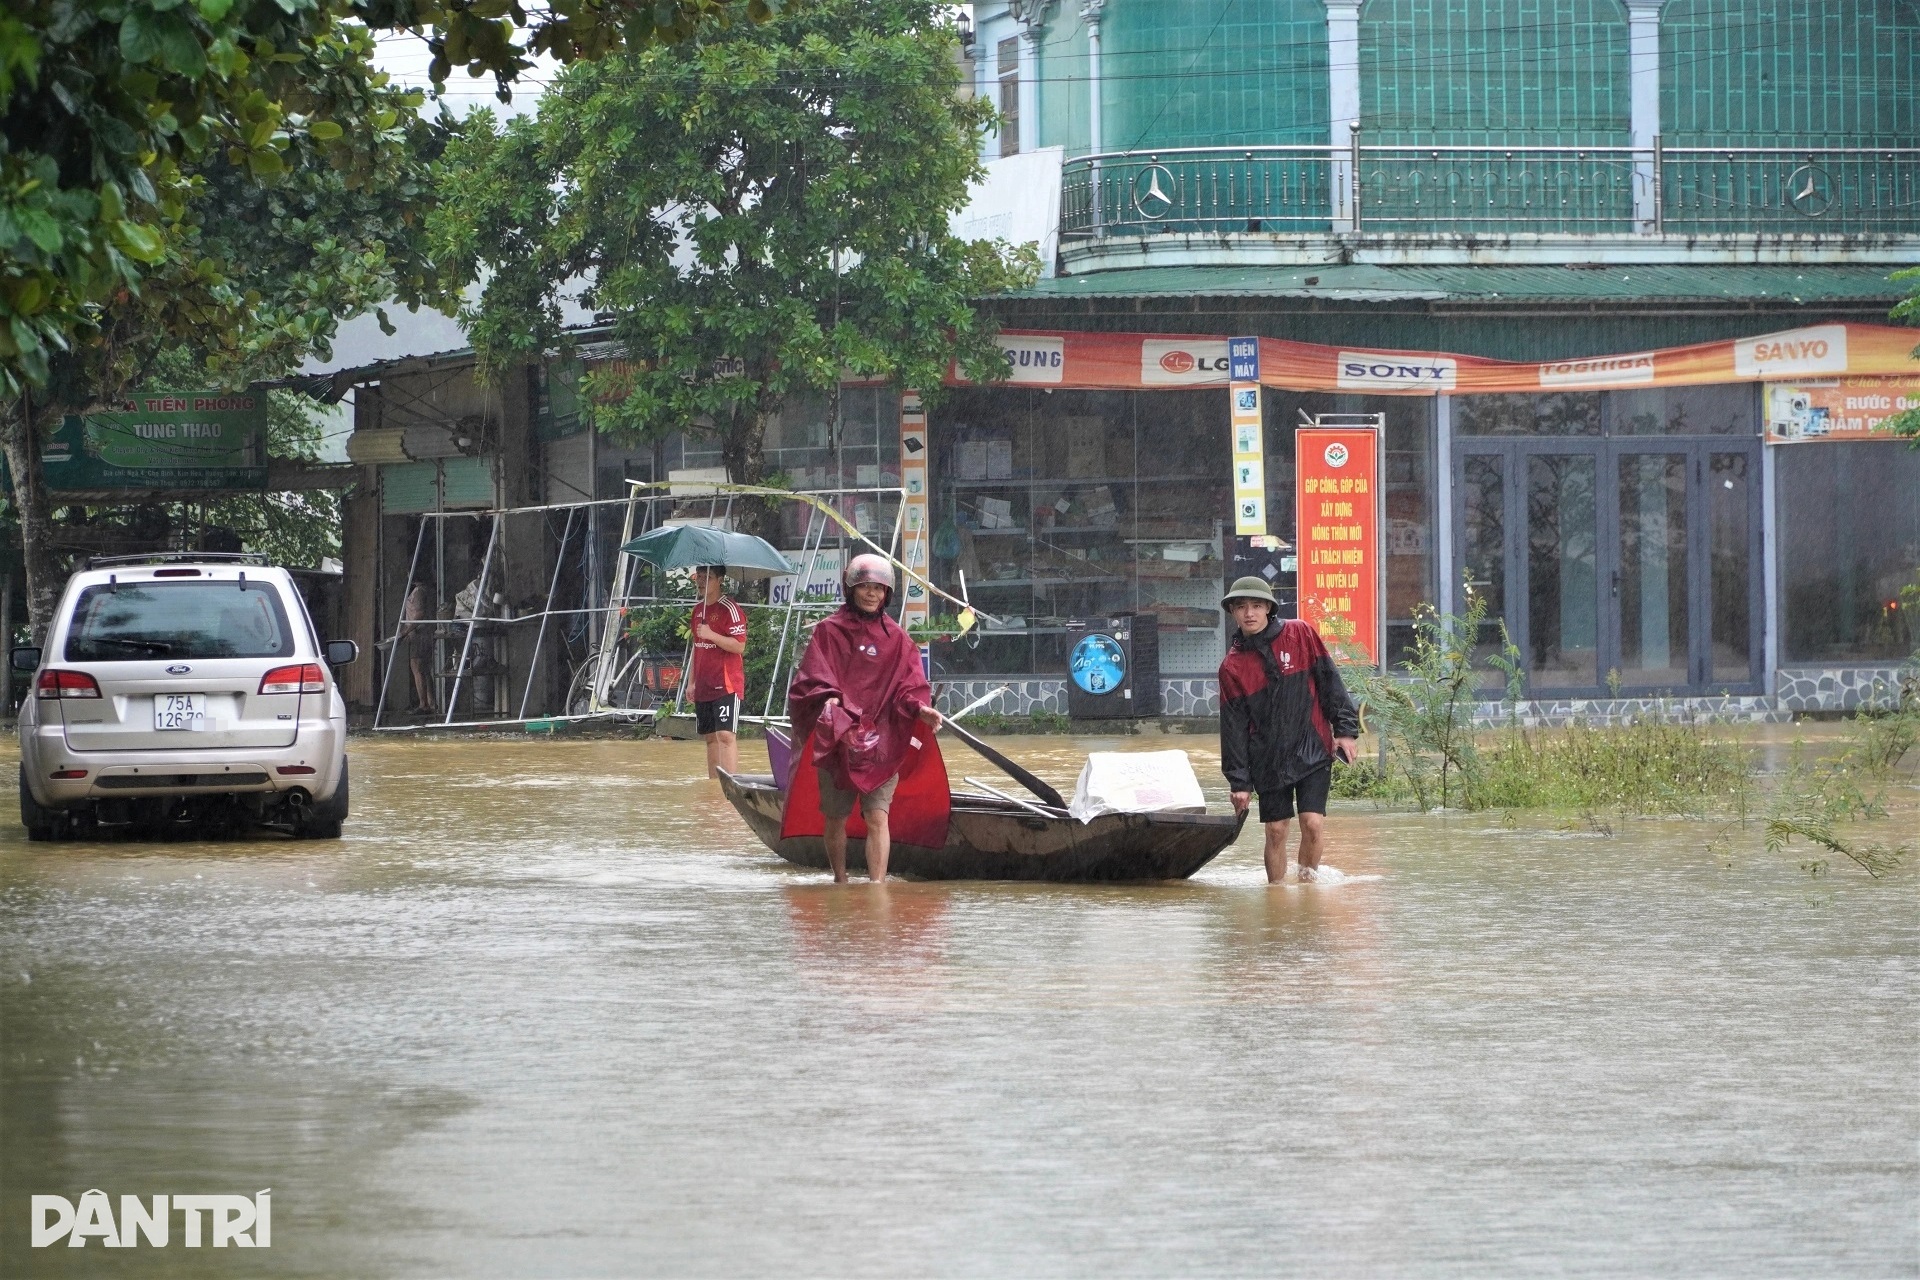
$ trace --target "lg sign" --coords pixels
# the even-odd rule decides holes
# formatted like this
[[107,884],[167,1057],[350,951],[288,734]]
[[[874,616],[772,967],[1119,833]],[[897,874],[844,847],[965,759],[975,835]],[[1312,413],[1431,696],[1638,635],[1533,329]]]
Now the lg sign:
[[1223,385],[1228,381],[1229,367],[1228,343],[1224,340],[1143,340],[1142,345],[1141,378],[1143,385],[1169,386],[1196,385]]

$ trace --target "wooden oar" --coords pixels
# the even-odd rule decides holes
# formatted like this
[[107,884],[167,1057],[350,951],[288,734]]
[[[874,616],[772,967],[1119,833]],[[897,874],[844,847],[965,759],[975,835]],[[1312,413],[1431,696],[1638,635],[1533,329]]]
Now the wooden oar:
[[1013,762],[949,719],[943,719],[942,728],[947,730],[1046,803],[1062,810],[1067,809],[1067,803],[1055,789],[1028,771]]

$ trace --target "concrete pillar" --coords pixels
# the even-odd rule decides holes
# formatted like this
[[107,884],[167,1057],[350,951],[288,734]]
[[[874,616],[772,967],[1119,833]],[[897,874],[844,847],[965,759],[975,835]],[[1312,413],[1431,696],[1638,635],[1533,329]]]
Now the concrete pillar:
[[1660,54],[1659,21],[1664,0],[1627,0],[1629,26],[1630,144],[1636,150],[1633,162],[1633,205],[1636,230],[1647,234],[1657,230],[1658,214],[1656,201],[1654,149],[1660,132]]
[[1352,232],[1357,226],[1357,212],[1352,203],[1354,180],[1351,153],[1353,130],[1361,120],[1361,94],[1358,53],[1360,4],[1335,2],[1327,4],[1331,165],[1330,172],[1332,229],[1337,232]]
[[1038,148],[1039,83],[1038,78],[1039,46],[1044,35],[1047,16],[1053,0],[1009,0],[1008,11],[1021,25],[1018,68],[1019,118],[1018,148],[1021,153],[1030,153]]
[[1102,119],[1103,93],[1101,62],[1101,23],[1106,0],[1086,0],[1079,12],[1086,25],[1088,37],[1089,119],[1090,151],[1097,154],[1104,150]]

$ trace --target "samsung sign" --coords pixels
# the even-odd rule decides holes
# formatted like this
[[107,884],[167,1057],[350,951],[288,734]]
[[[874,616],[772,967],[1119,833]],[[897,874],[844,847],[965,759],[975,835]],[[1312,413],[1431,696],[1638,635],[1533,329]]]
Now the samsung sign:
[[1011,368],[1006,381],[1013,384],[1060,384],[1064,375],[1064,338],[1056,336],[1002,336],[994,339],[1010,361]]
[[1451,392],[1456,385],[1457,362],[1451,357],[1341,351],[1338,357],[1337,386],[1344,390],[1368,390],[1398,392]]

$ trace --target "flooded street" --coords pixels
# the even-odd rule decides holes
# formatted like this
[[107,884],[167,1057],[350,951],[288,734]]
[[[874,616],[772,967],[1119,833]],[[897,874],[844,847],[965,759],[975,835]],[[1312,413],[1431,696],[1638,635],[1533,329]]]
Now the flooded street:
[[[1912,1276],[1920,1268],[1919,901],[1912,867],[1876,883],[1844,861],[1811,879],[1802,847],[1767,854],[1757,826],[1715,857],[1708,823],[1627,820],[1612,839],[1479,815],[1423,816],[1337,802],[1327,830],[1336,884],[1266,887],[1256,827],[1190,882],[1146,887],[902,883],[839,888],[768,853],[704,778],[700,743],[399,740],[353,741],[354,814],[343,842],[29,845],[10,813],[0,828],[0,1269],[9,1275],[617,1276],[740,1275],[1424,1275]],[[270,1250],[28,1248],[29,1195],[273,1193]],[[1029,738],[994,744],[1067,787],[1095,738]],[[1225,805],[1211,739],[1142,737],[1126,748],[1188,748],[1215,808]],[[954,776],[992,770],[949,745]],[[1912,838],[1911,790],[1888,834]]]

